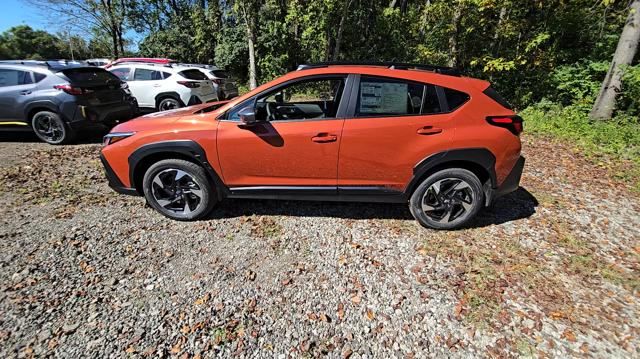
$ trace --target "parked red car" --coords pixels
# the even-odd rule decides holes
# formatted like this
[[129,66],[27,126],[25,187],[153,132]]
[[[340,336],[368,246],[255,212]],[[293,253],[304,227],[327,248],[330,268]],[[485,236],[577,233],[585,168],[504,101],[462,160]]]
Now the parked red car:
[[412,214],[423,226],[439,229],[450,229],[468,225],[478,212],[499,196],[517,189],[524,164],[519,135],[522,131],[522,121],[486,81],[462,76],[452,69],[425,65],[403,64],[341,64],[326,63],[303,66],[232,101],[202,105],[150,115],[119,125],[105,138],[102,159],[111,186],[119,192],[145,196],[150,205],[164,215],[179,220],[203,219],[223,198],[292,199],[408,203]]

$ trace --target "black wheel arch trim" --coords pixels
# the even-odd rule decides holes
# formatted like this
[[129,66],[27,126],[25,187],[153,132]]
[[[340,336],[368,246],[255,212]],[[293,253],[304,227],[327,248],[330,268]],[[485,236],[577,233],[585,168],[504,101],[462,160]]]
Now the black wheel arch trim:
[[[28,103],[25,107],[24,112],[24,118],[29,124],[31,120],[30,115],[33,111],[37,109],[41,109],[54,112],[60,114],[60,110],[58,105],[54,102],[50,100],[39,100]],[[68,123],[68,119],[61,115],[62,120]]]
[[441,165],[446,165],[446,163],[465,162],[478,166],[485,170],[489,177],[490,187],[497,188],[497,182],[495,168],[496,159],[492,152],[485,148],[464,148],[462,149],[457,149],[440,152],[429,156],[420,161],[414,168],[412,177],[404,192],[410,195],[413,191],[421,182],[425,174],[437,167]]
[[192,140],[172,140],[156,142],[144,145],[135,150],[128,158],[129,168],[129,178],[133,188],[136,181],[136,171],[137,167],[144,159],[157,154],[167,154],[169,157],[173,153],[189,158],[203,167],[216,186],[216,191],[218,195],[218,200],[222,199],[222,195],[221,190],[226,188],[221,179],[212,166],[207,158],[205,150],[196,142]]
[[162,92],[156,95],[155,98],[156,107],[158,107],[160,101],[165,98],[170,97],[178,101],[179,101],[182,106],[185,106],[180,96],[177,92],[171,91],[167,91],[169,92]]

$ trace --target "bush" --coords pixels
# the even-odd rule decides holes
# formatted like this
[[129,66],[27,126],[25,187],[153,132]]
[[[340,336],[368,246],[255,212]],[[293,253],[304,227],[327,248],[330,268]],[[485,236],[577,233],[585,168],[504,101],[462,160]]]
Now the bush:
[[526,131],[534,133],[549,135],[562,139],[569,140],[577,145],[587,156],[598,156],[604,154],[615,160],[627,160],[632,162],[631,168],[620,168],[616,175],[632,182],[636,188],[640,190],[640,123],[637,116],[621,114],[609,121],[591,120],[588,116],[591,104],[563,106],[543,99],[543,101],[522,111],[520,115],[524,118]]

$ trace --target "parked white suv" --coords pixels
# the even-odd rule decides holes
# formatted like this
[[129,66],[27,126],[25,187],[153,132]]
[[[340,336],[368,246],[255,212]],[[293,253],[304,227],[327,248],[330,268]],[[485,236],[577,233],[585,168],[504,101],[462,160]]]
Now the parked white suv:
[[197,68],[172,65],[159,65],[139,63],[122,63],[107,69],[122,80],[126,81],[132,94],[137,100],[139,107],[144,108],[153,108],[159,111],[163,111],[201,103],[211,102],[217,100],[217,95],[211,80]]
[[194,67],[199,69],[212,81],[219,100],[231,99],[237,97],[239,94],[237,85],[233,79],[228,76],[227,72],[213,65],[201,64],[179,64],[182,66]]

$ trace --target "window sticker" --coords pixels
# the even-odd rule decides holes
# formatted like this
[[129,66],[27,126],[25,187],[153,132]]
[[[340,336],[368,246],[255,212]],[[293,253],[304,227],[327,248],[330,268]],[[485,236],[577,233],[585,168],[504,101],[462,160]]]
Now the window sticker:
[[408,84],[398,83],[370,82],[361,82],[360,101],[359,113],[380,114],[399,114],[406,113],[408,88]]

